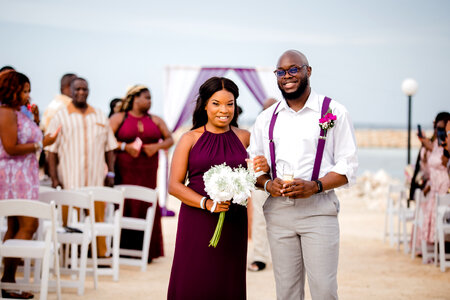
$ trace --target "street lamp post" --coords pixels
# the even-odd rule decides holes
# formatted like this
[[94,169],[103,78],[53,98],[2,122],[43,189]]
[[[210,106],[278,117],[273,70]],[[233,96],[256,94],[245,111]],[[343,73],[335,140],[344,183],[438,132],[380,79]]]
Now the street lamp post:
[[411,108],[412,96],[416,93],[418,88],[418,84],[415,80],[411,78],[408,78],[403,81],[401,86],[402,90],[408,97],[408,125],[407,156],[407,163],[409,166],[411,159],[410,160],[411,139]]

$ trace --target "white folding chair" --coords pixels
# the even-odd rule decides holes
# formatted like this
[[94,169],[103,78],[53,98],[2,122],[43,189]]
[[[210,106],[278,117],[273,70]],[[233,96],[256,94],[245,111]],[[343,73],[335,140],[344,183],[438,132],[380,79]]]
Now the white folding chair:
[[[405,189],[404,185],[398,184],[391,184],[388,188],[386,203],[385,219],[383,239],[385,243],[387,237],[389,237],[390,245],[393,246],[395,242],[395,238],[397,235],[397,242],[399,242],[398,235],[400,235],[399,209],[400,203],[405,195]],[[394,229],[394,218],[397,218],[397,230]]]
[[51,225],[46,228],[38,240],[30,240],[10,239],[0,243],[0,262],[7,257],[35,259],[42,259],[42,264],[37,274],[40,275],[39,279],[33,283],[27,282],[8,283],[4,282],[0,283],[1,289],[25,289],[35,291],[40,290],[40,300],[46,300],[48,292],[50,267],[50,258],[54,257],[54,269],[56,276],[56,282],[57,300],[61,299],[60,273],[59,264],[58,247],[56,237],[56,211],[54,202],[47,203],[43,203],[33,200],[14,199],[12,200],[0,200],[0,217],[19,216],[33,217],[49,221]]
[[[70,246],[70,263],[67,256],[69,252],[66,248],[66,258],[61,269],[62,273],[77,276],[76,280],[63,280],[61,283],[63,287],[73,287],[77,288],[78,295],[83,295],[87,270],[88,252],[89,245],[91,245],[92,265],[92,270],[94,282],[94,288],[97,289],[98,282],[97,265],[97,250],[96,239],[94,238],[95,226],[94,218],[95,214],[94,203],[92,195],[80,192],[64,190],[53,190],[55,191],[39,192],[39,200],[45,202],[55,201],[60,216],[62,215],[62,206],[68,206],[68,214],[67,227],[58,226],[57,237],[59,243]],[[81,246],[80,259],[78,263],[78,246]],[[85,210],[88,215],[83,219],[83,214]],[[63,224],[61,217],[59,219],[59,224]],[[77,229],[82,232],[70,230],[72,228]],[[80,213],[79,219],[77,211]]]
[[[441,194],[443,195],[436,194],[436,224],[435,249],[435,261],[437,265],[439,259],[440,269],[443,272],[445,272],[446,267],[450,267],[450,253],[447,254],[445,251],[445,236],[450,234],[450,223],[447,222],[448,215],[450,212],[450,194]],[[438,243],[439,245],[439,257],[438,254]]]
[[118,185],[114,188],[123,190],[125,198],[133,199],[147,202],[152,204],[147,210],[145,219],[126,217],[122,217],[121,224],[122,229],[126,229],[139,231],[143,231],[144,234],[142,250],[120,249],[120,254],[137,258],[120,258],[120,263],[127,265],[140,266],[142,272],[146,271],[149,252],[150,243],[153,227],[157,203],[157,191],[149,188],[133,185]]
[[425,201],[425,197],[421,189],[416,189],[414,198],[415,200],[415,205],[414,218],[413,223],[412,221],[413,226],[411,249],[411,259],[414,259],[416,254],[416,246],[418,229],[423,227],[422,226],[423,218],[423,213],[421,207],[422,203]]
[[102,265],[109,265],[111,268],[98,268],[98,275],[112,275],[114,281],[119,281],[119,260],[120,256],[119,251],[120,245],[121,223],[121,218],[123,214],[124,195],[123,190],[119,190],[108,187],[100,187],[84,187],[76,190],[78,191],[91,193],[95,202],[105,202],[106,205],[105,210],[105,222],[95,222],[95,236],[105,236],[107,239],[107,245],[108,249],[107,254],[112,254],[112,258],[98,258],[98,263]]
[[[405,255],[410,252],[409,245],[411,238],[411,233],[408,229],[408,223],[414,224],[415,218],[415,211],[416,211],[415,207],[407,207],[408,199],[407,193],[406,189],[402,191],[402,195],[398,207],[399,211],[398,216],[399,214],[399,232],[397,240],[397,250],[399,250],[402,243]],[[417,204],[417,201],[414,203]]]

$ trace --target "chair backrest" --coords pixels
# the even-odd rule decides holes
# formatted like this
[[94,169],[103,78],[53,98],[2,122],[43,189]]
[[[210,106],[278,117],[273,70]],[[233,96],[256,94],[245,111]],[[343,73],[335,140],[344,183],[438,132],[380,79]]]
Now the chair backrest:
[[120,189],[115,189],[110,187],[98,186],[91,186],[89,187],[84,187],[76,189],[73,191],[86,192],[91,192],[93,196],[94,201],[99,201],[112,203],[120,205],[123,203],[123,191]]
[[[105,211],[105,220],[107,223],[109,218],[113,218],[114,211],[118,211],[119,216],[123,216],[124,198],[124,193],[123,189],[115,189],[110,187],[98,186],[92,186],[88,187],[84,187],[76,189],[75,191],[91,193],[94,201],[106,202]],[[115,208],[114,205],[118,205]]]
[[41,186],[43,185],[39,186],[39,192],[52,191],[56,190],[56,189],[49,186]]
[[124,196],[126,198],[134,199],[144,201],[149,203],[153,203],[153,205],[156,205],[157,200],[158,202],[158,197],[157,190],[139,186],[135,185],[117,185],[113,188],[123,190]]
[[35,200],[19,199],[11,199],[7,200],[0,200],[0,217],[17,216],[23,216],[44,219],[52,220],[53,216],[53,212],[52,207],[54,208],[55,204],[50,201],[47,203],[43,203]]
[[406,197],[406,190],[404,185],[402,184],[390,184],[388,187],[387,198],[389,199],[392,206],[397,208],[401,206],[402,204],[402,200],[407,200]]
[[437,201],[436,206],[450,206],[450,194],[436,194],[436,197]]
[[65,190],[55,190],[49,191],[39,192],[39,200],[48,203],[53,200],[55,201],[56,205],[62,205],[73,206],[86,209],[90,209],[92,205],[92,196],[88,194],[81,192]]
[[[62,206],[68,206],[68,214],[70,221],[66,224],[70,225],[71,221],[76,221],[72,219],[72,217],[74,212],[77,208],[89,210],[90,214],[95,217],[94,203],[92,194],[87,194],[87,193],[65,190],[55,190],[53,191],[39,192],[39,200],[48,203],[54,201],[57,207],[59,220],[60,224],[63,224],[62,219]],[[80,219],[82,219],[82,215],[80,215]]]
[[[440,194],[436,193],[436,222],[441,222],[437,219],[442,217],[444,217],[445,212],[449,210],[450,206],[450,194]],[[440,215],[439,210],[442,210],[442,212]]]

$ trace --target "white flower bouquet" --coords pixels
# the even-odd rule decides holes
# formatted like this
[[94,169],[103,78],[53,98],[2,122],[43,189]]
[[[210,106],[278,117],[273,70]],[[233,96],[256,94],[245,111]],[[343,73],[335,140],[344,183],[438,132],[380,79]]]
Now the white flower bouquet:
[[[255,190],[256,176],[253,170],[248,170],[242,167],[232,169],[224,163],[212,167],[204,174],[203,178],[205,186],[205,190],[214,202],[218,203],[230,200],[234,203],[245,206],[247,205],[247,200],[253,190]],[[220,238],[221,233],[225,217],[225,212],[220,212],[219,219],[215,231],[209,245],[210,246],[216,247]]]

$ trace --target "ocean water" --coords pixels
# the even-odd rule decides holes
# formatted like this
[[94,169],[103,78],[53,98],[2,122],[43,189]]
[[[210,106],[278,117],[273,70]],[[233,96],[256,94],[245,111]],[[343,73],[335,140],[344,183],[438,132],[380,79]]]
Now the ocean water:
[[[407,149],[399,148],[359,148],[358,151],[359,166],[357,175],[362,175],[366,170],[374,173],[381,169],[387,172],[392,177],[400,180],[404,180],[404,169],[407,164]],[[411,164],[415,164],[418,153],[418,149],[411,149]]]

